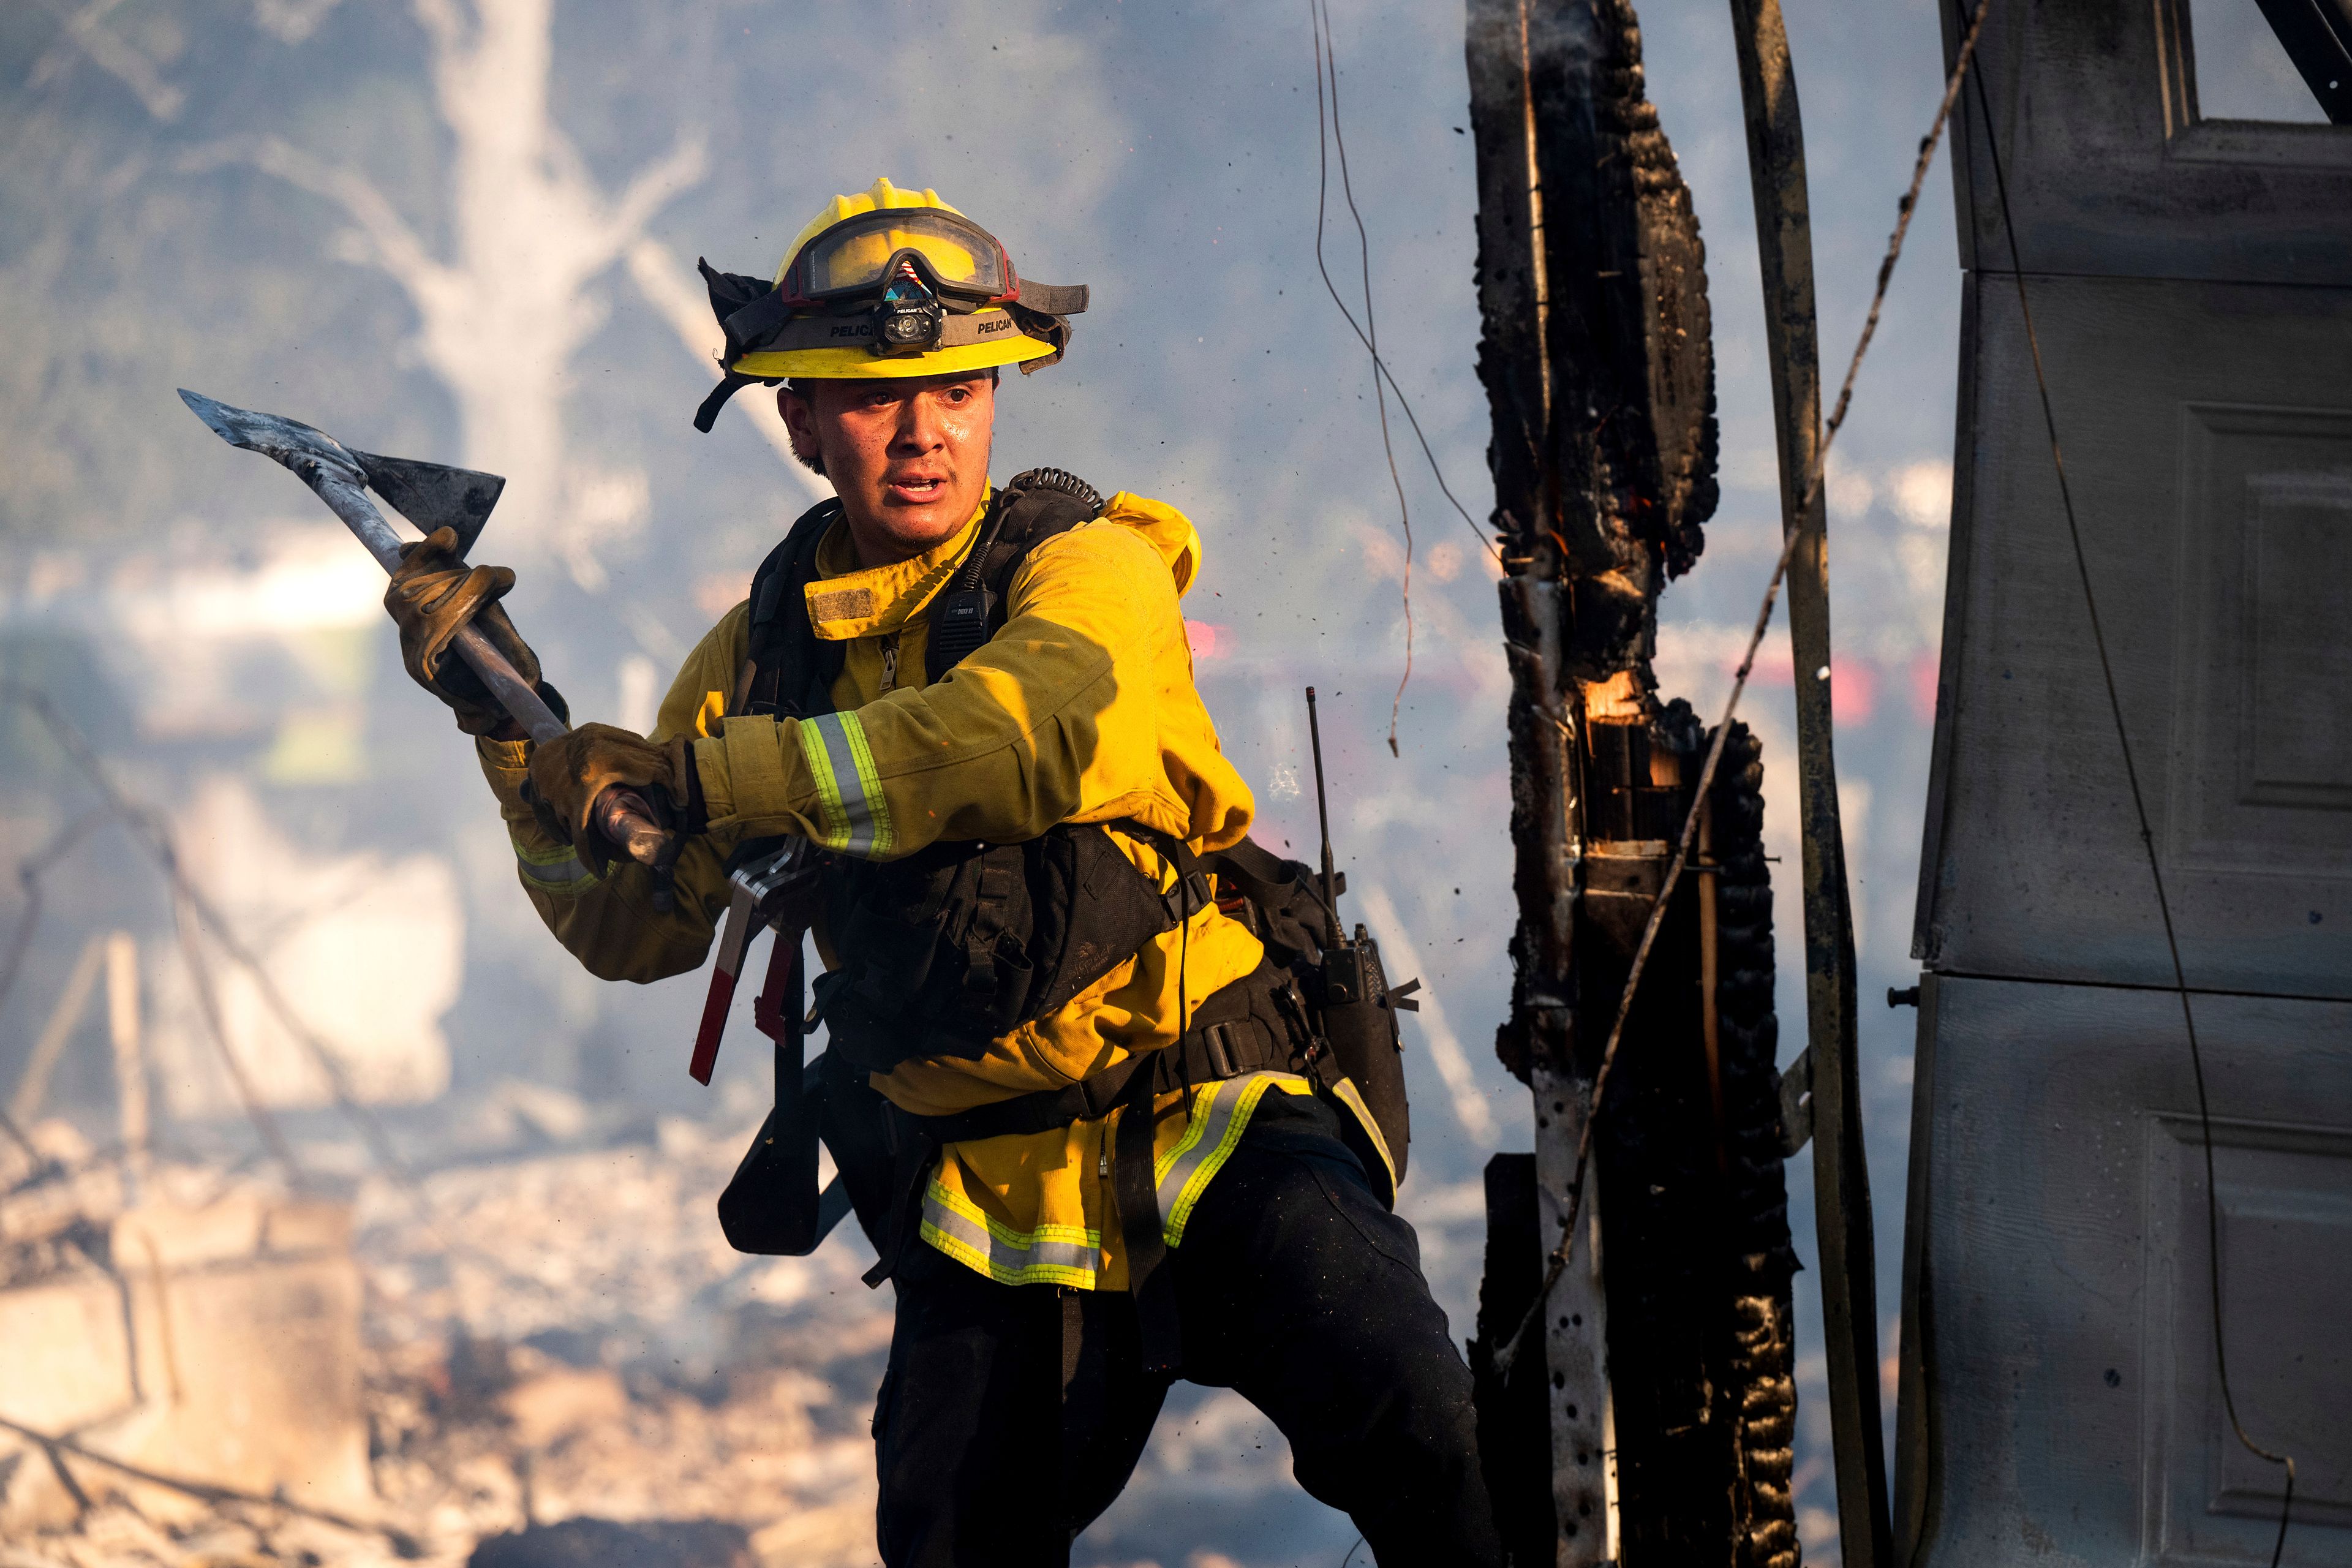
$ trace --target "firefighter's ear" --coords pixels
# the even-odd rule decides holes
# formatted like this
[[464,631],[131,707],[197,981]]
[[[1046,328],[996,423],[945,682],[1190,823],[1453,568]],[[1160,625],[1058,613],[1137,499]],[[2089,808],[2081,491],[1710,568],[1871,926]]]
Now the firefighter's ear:
[[822,476],[824,471],[817,433],[813,395],[788,383],[778,387],[777,397],[779,412],[786,427],[792,451],[795,458],[815,474]]

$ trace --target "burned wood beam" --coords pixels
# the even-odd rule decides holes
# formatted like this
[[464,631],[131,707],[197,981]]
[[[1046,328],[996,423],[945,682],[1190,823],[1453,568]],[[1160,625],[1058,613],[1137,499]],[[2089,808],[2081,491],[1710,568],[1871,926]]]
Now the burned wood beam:
[[[1517,902],[1512,1007],[1496,1042],[1504,1062],[1538,1094],[1533,1201],[1511,1211],[1489,1205],[1496,1258],[1486,1294],[1494,1309],[1471,1352],[1479,1400],[1481,1449],[1513,1562],[1586,1568],[1610,1556],[1607,1480],[1601,1461],[1606,1404],[1601,1293],[1585,1247],[1586,1268],[1569,1272],[1541,1308],[1541,1362],[1527,1345],[1504,1372],[1496,1364],[1533,1303],[1545,1257],[1558,1242],[1591,1075],[1576,1052],[1573,950],[1580,840],[1576,735],[1582,716],[1566,657],[1568,542],[1561,531],[1561,474],[1555,418],[1552,288],[1542,143],[1558,114],[1570,48],[1563,8],[1509,0],[1471,0],[1465,45],[1479,191],[1480,376],[1487,390],[1495,433],[1489,453],[1507,575],[1498,587],[1512,688],[1507,711]],[[1523,1282],[1507,1253],[1522,1237],[1536,1249]],[[1524,1398],[1530,1363],[1543,1369],[1537,1400]]]
[[[1537,1244],[1554,1254],[1571,1210],[1597,1058],[1694,792],[1705,732],[1685,704],[1660,705],[1652,671],[1658,593],[1696,560],[1716,500],[1714,388],[1703,250],[1687,189],[1643,87],[1638,18],[1623,1],[1472,0],[1466,45],[1480,194],[1481,374],[1493,417],[1492,467],[1507,574],[1499,593],[1512,679],[1509,724],[1517,904],[1512,1012],[1497,1034],[1498,1055],[1535,1094]],[[1490,1274],[1473,1363],[1482,1380],[1481,1436],[1517,1561],[1793,1563],[1786,1441],[1791,1420],[1785,1209],[1769,1022],[1769,918],[1760,931],[1764,1015],[1727,1035],[1738,1060],[1704,1048],[1720,984],[1698,963],[1699,880],[1675,896],[1658,963],[1638,995],[1608,1102],[1600,1107],[1575,1251],[1540,1313],[1548,1403],[1541,1424],[1517,1362],[1499,1369],[1496,1342],[1533,1288],[1514,1257],[1529,1206],[1491,1175]],[[1549,1498],[1521,1497],[1529,1447],[1550,1447]],[[1742,955],[1759,952],[1753,907],[1741,910]],[[1613,1400],[1614,1471],[1603,1458],[1604,1397]],[[1547,1501],[1553,1536],[1530,1543]],[[1756,991],[1753,961],[1737,984]]]
[[2333,125],[2352,124],[2352,8],[2339,0],[2255,0],[2293,65]]
[[1587,850],[1577,768],[1590,748],[1583,724],[1650,721],[1657,591],[1696,561],[1715,500],[1716,420],[1703,250],[1686,190],[1642,84],[1638,20],[1622,0],[1596,8],[1546,0],[1473,0],[1467,40],[1481,199],[1479,286],[1484,328],[1478,363],[1495,423],[1490,456],[1506,550],[1503,615],[1512,672],[1515,879],[1520,910],[1514,1011],[1498,1047],[1521,1078],[1538,1056],[1564,1060],[1577,868]]
[[1822,406],[1806,165],[1797,87],[1778,0],[1731,0],[1731,16],[1745,109],[1776,429],[1784,535],[1796,535],[1786,580],[1795,683],[1810,1073],[1811,1078],[1816,1223],[1843,1559],[1854,1568],[1874,1568],[1890,1561],[1889,1512],[1879,1396],[1874,1247],[1858,1084],[1855,954],[1833,747],[1826,505],[1815,472],[1822,452]]

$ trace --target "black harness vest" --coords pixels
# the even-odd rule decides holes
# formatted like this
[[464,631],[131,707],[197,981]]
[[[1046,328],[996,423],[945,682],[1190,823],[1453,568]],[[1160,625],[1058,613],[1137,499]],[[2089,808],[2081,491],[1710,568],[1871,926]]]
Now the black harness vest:
[[[824,871],[825,931],[838,965],[815,982],[816,1009],[844,1060],[869,1071],[887,1071],[911,1058],[976,1058],[1019,1026],[1046,1016],[1208,902],[1209,881],[1176,840],[1137,825],[1120,824],[1179,863],[1178,885],[1165,891],[1137,868],[1101,826],[1062,824],[1023,844],[943,841],[887,862],[837,856]],[[929,605],[925,684],[935,682],[1003,626],[1010,579],[1035,544],[1099,514],[1101,499],[1075,477],[1050,468],[1021,475],[998,496],[965,559]],[[804,605],[820,542],[840,512],[831,500],[803,515],[754,577],[751,600],[751,654],[745,712],[806,719],[833,711],[832,689],[844,664],[844,645],[817,638]],[[772,848],[772,839],[739,847],[738,863]]]
[[[940,843],[897,861],[835,858],[824,872],[826,932],[838,966],[815,983],[816,1013],[827,1024],[831,1047],[815,1064],[815,1117],[861,1222],[882,1256],[867,1280],[887,1279],[909,1233],[937,1145],[1065,1126],[1123,1107],[1114,1187],[1147,1342],[1147,1360],[1172,1367],[1177,1347],[1150,1142],[1154,1095],[1263,1069],[1304,1072],[1328,1091],[1346,1075],[1294,979],[1318,957],[1326,916],[1309,868],[1247,840],[1203,858],[1172,837],[1125,821],[1119,830],[1153,846],[1179,873],[1171,890],[1139,872],[1101,826],[1061,824],[1025,844]],[[1059,1092],[1036,1092],[949,1116],[919,1117],[898,1110],[870,1088],[866,1076],[922,1057],[977,1058],[1019,1025],[1045,1016],[1205,904],[1213,870],[1226,908],[1264,941],[1268,956],[1256,972],[1206,998],[1174,1047],[1129,1060]],[[1099,515],[1102,500],[1075,476],[1048,468],[1023,474],[1000,492],[966,558],[927,610],[926,683],[935,682],[1003,626],[1010,579],[1035,544]],[[806,720],[829,712],[846,649],[817,637],[805,609],[820,543],[841,512],[836,500],[805,512],[755,574],[751,593],[750,659],[732,712]],[[761,1208],[779,1200],[762,1157],[778,1141],[764,1128],[719,1205],[730,1238],[752,1251]],[[1394,1126],[1384,1104],[1373,1108],[1401,1179],[1405,1148],[1400,1075]],[[1359,1152],[1378,1187],[1390,1172],[1368,1142]],[[775,848],[772,838],[740,845],[730,868]]]

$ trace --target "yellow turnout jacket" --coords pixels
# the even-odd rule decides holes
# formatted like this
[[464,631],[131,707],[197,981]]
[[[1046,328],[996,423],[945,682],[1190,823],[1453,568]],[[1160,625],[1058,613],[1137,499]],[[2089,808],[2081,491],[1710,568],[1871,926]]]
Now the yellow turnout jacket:
[[[832,714],[807,721],[730,714],[748,688],[749,604],[729,612],[688,657],[662,704],[655,739],[691,732],[709,825],[678,861],[675,910],[656,913],[644,868],[625,862],[602,879],[541,830],[521,796],[529,743],[478,742],[484,770],[502,805],[525,890],[554,935],[597,976],[646,982],[699,967],[728,900],[721,866],[740,839],[791,833],[845,852],[889,860],[941,840],[1025,841],[1059,823],[1133,820],[1210,851],[1241,840],[1255,812],[1251,791],[1224,756],[1196,689],[1178,599],[1195,576],[1201,542],[1187,519],[1164,504],[1121,492],[1096,521],[1039,542],[1013,576],[1004,628],[934,685],[924,685],[925,607],[965,553],[986,510],[924,556],[897,564],[862,569],[841,522],[821,542],[806,605],[818,637],[846,643]],[[1046,1017],[1000,1038],[981,1059],[918,1059],[871,1081],[906,1111],[938,1115],[1068,1084],[1178,1040],[1181,1016],[1260,963],[1261,942],[1212,903]],[[947,1145],[927,1185],[920,1232],[927,1242],[992,1279],[1121,1290],[1128,1283],[1109,1171],[1117,1112],[1100,1121]],[[1154,1173],[1167,1244],[1180,1246],[1188,1216],[1266,1092],[1310,1093],[1306,1079],[1263,1072],[1160,1098]],[[1147,844],[1113,833],[1138,867],[1171,889],[1176,873]]]

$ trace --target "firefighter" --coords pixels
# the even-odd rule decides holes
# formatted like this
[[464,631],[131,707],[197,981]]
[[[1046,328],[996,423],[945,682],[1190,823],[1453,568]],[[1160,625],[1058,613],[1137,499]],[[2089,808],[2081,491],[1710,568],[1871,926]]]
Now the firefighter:
[[[891,1565],[1066,1563],[1071,1541],[1125,1486],[1173,1377],[1240,1391],[1285,1433],[1301,1485],[1351,1517],[1382,1563],[1500,1563],[1475,1452],[1470,1377],[1421,1273],[1414,1231],[1394,1214],[1391,1140],[1321,1046],[1283,966],[1285,911],[1244,838],[1255,807],[1196,691],[1179,601],[1199,572],[1202,541],[1174,508],[1046,470],[998,489],[988,479],[1000,369],[1058,361],[1086,292],[1023,279],[997,240],[936,195],[881,182],[833,201],[796,238],[772,280],[703,270],[728,336],[724,378],[697,424],[744,385],[773,384],[795,454],[838,492],[800,521],[677,674],[649,737],[595,723],[534,747],[509,725],[446,645],[470,616],[536,681],[539,666],[498,605],[513,574],[457,561],[445,535],[411,548],[386,596],[412,675],[455,710],[503,812],[524,890],[554,936],[599,978],[648,982],[701,966],[728,900],[727,873],[750,849],[797,838],[830,855],[819,928],[833,1089],[870,1099],[900,1168],[865,1171],[835,1148],[897,1293],[896,1328],[876,1412],[881,1554]],[[599,794],[622,787],[652,803],[668,835],[644,864],[590,826]]]

